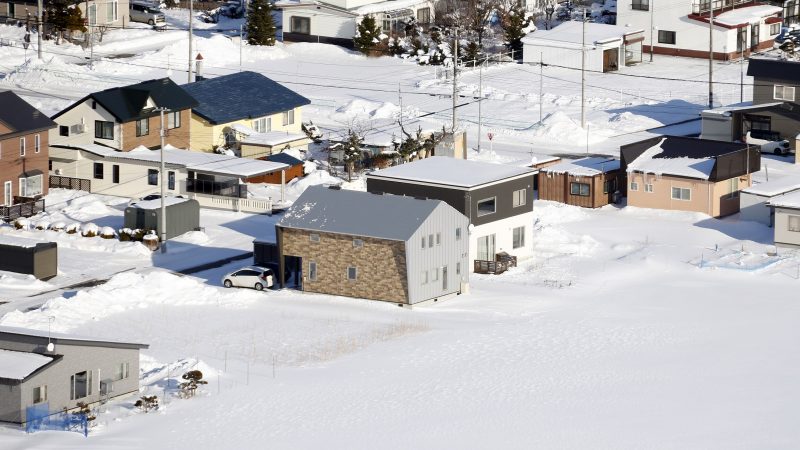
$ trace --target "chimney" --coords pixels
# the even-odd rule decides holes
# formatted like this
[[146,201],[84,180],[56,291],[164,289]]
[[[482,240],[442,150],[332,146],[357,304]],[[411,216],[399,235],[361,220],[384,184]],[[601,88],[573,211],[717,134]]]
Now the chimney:
[[199,52],[197,56],[195,59],[195,81],[200,81],[204,79],[203,74],[203,61],[204,59],[200,53]]

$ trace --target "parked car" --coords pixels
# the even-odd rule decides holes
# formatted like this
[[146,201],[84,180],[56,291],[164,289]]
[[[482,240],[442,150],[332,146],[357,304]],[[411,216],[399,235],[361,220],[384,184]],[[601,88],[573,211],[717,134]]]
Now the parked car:
[[784,139],[781,139],[779,134],[775,132],[771,132],[755,130],[751,130],[746,135],[746,143],[759,146],[762,153],[771,153],[777,155],[787,155],[792,152],[789,141]]
[[253,288],[260,291],[266,288],[273,287],[275,278],[273,270],[269,268],[257,266],[249,266],[230,273],[224,276],[221,283],[227,288],[236,287],[246,287]]
[[162,26],[166,25],[165,16],[158,7],[148,3],[138,2],[131,2],[129,7],[130,21],[137,22],[146,23],[152,26]]

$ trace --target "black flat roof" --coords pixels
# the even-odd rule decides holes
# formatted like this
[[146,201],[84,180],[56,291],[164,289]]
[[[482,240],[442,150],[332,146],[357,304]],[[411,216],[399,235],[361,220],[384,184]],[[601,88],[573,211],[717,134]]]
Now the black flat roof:
[[782,80],[790,81],[796,84],[800,84],[800,62],[768,58],[752,58],[749,60],[747,74],[748,76],[768,78]]

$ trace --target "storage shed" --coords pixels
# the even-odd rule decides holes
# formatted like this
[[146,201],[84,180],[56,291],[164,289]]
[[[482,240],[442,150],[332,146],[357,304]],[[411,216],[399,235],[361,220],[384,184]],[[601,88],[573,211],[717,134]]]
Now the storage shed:
[[800,190],[800,177],[794,176],[789,176],[764,183],[755,184],[752,186],[742,190],[740,194],[740,219],[759,222],[770,227],[774,226],[774,209],[768,205],[771,199],[775,198],[781,195]]
[[542,64],[577,69],[582,69],[582,48],[586,48],[585,63],[586,70],[598,72],[616,71],[622,66],[638,63],[642,61],[642,42],[644,38],[643,30],[614,25],[595,23],[584,23],[577,21],[569,21],[549,30],[538,30],[523,37],[523,62],[530,64]]
[[569,161],[564,161],[557,164],[540,169],[538,176],[539,194],[539,200],[550,200],[577,206],[596,208],[606,205],[614,201],[614,196],[621,181],[620,160],[608,157],[592,157]]
[[[166,205],[166,239],[171,239],[187,232],[199,229],[199,203],[195,200],[173,197],[166,197],[165,201]],[[161,199],[156,199],[135,203],[125,209],[124,227],[133,229],[154,230],[161,236]]]
[[6,235],[0,235],[0,270],[32,275],[41,280],[46,280],[56,276],[58,271],[57,242],[46,242]]
[[800,191],[796,191],[777,196],[769,200],[768,204],[774,211],[774,243],[776,246],[792,248],[800,248]]

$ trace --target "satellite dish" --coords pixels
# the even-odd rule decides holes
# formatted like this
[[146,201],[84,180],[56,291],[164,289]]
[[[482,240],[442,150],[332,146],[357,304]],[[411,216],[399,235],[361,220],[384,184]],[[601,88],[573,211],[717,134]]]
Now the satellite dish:
[[54,344],[51,341],[49,344],[48,342],[47,348],[46,346],[48,352],[53,352],[55,348]]

